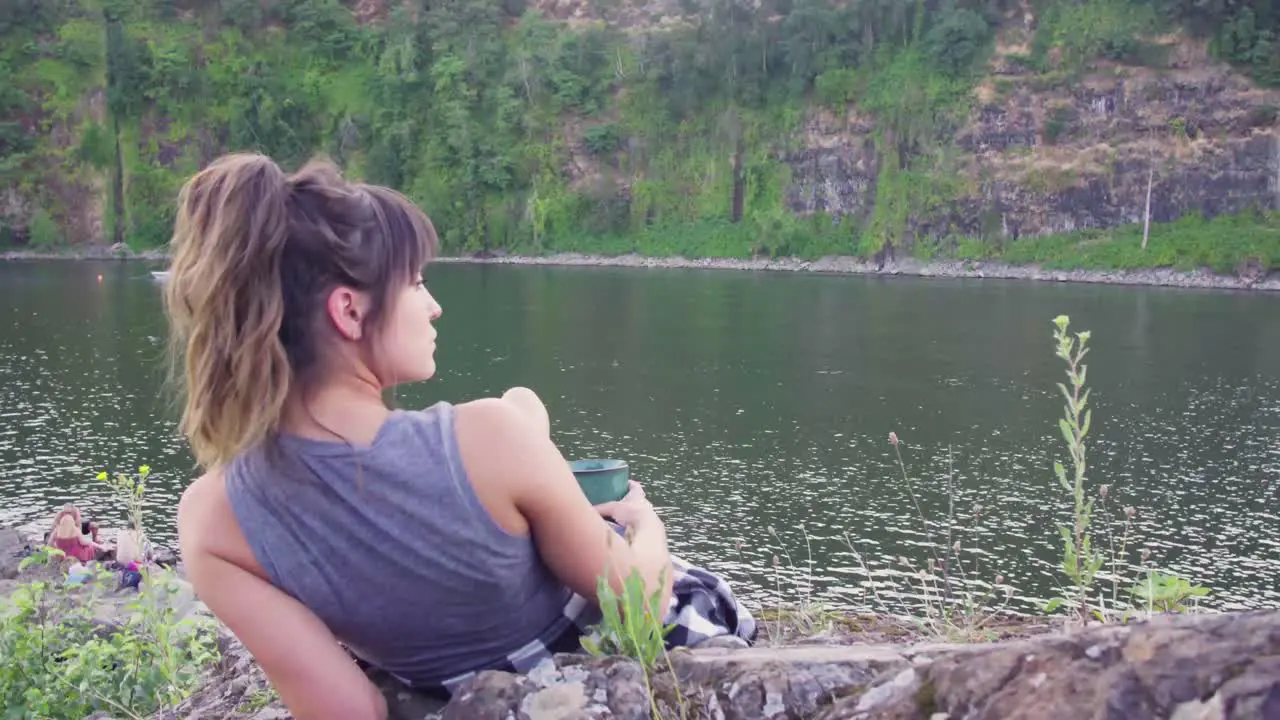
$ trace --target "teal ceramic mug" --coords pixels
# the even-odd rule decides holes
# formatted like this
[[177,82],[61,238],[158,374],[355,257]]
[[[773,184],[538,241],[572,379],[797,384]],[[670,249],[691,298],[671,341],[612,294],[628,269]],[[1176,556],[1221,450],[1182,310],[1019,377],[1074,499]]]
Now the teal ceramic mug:
[[629,487],[629,465],[623,460],[585,459],[569,462],[570,468],[587,498],[594,505],[620,500],[626,495]]

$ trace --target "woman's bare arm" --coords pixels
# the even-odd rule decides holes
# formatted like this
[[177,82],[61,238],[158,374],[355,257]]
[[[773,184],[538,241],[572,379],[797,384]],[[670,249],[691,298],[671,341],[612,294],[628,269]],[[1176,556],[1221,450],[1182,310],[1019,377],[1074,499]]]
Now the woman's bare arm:
[[248,569],[250,552],[229,506],[220,476],[210,475],[198,480],[184,494],[178,508],[178,530],[183,559],[196,593],[220,621],[227,625],[257,660],[292,715],[299,720],[383,720],[388,716],[384,697],[339,645],[327,627],[307,608]]
[[660,590],[658,607],[652,610],[660,615],[666,608],[672,589],[672,573],[665,528],[651,508],[630,513],[633,536],[630,544],[616,535],[582,493],[566,461],[545,430],[520,409],[503,400],[483,400],[459,406],[455,429],[464,464],[473,482],[502,486],[526,521],[543,560],[561,581],[585,598],[597,598],[597,581],[607,570],[612,588],[621,594],[624,579],[637,570],[647,588],[646,596]]

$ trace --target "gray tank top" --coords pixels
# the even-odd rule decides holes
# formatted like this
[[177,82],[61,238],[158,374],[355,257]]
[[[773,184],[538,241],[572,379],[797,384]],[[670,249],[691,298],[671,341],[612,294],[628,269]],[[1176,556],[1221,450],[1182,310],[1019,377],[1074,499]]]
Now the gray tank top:
[[496,662],[531,642],[560,619],[571,591],[554,577],[541,560],[529,535],[513,536],[498,526],[480,503],[462,465],[454,433],[454,407],[441,402],[423,411],[393,411],[368,448],[289,435],[238,456],[229,466],[225,478],[229,500],[246,540],[273,584],[312,610],[357,656],[413,684],[435,684]]

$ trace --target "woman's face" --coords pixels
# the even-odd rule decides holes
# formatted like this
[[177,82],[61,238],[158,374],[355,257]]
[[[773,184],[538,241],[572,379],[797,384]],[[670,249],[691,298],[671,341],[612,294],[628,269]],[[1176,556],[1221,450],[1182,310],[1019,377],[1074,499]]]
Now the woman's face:
[[436,372],[434,353],[437,333],[432,323],[442,314],[442,309],[426,288],[421,278],[417,277],[390,292],[376,328],[370,326],[368,314],[373,304],[372,293],[337,287],[326,300],[329,318],[344,347],[337,353],[348,363],[355,361],[369,369],[384,389],[400,384],[430,379]]
[[387,312],[376,342],[375,371],[385,387],[430,379],[436,372],[435,354],[437,333],[432,323],[442,315],[442,309],[427,289],[424,282],[419,278],[388,298]]

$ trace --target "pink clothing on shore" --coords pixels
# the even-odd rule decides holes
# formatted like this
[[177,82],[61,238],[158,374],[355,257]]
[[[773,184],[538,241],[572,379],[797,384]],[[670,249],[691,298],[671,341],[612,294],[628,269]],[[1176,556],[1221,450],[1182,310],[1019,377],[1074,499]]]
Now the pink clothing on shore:
[[69,557],[74,558],[83,562],[90,562],[96,559],[96,549],[91,545],[82,544],[80,538],[76,537],[68,538],[55,538],[52,542],[52,546],[62,551]]

